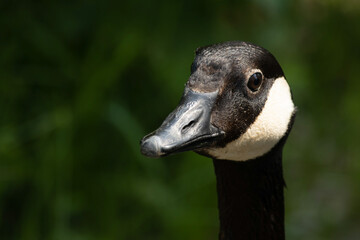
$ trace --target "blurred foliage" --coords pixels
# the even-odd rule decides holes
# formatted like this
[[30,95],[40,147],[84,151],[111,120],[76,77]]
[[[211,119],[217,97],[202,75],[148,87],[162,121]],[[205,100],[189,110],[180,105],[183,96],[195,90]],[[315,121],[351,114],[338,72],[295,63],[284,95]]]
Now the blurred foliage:
[[217,239],[218,226],[214,172],[211,161],[194,153],[186,153],[161,159],[149,159],[139,155],[139,138],[157,127],[178,102],[190,71],[190,65],[197,47],[227,40],[244,40],[258,44],[270,50],[278,59],[292,88],[294,98],[299,110],[294,128],[284,152],[284,173],[287,181],[286,200],[286,233],[288,239],[360,239],[360,146],[359,70],[360,66],[360,2],[355,0],[239,1],[115,1],[16,1],[2,0],[0,4],[0,199],[0,239],[72,239],[76,240],[89,239],[173,239]]

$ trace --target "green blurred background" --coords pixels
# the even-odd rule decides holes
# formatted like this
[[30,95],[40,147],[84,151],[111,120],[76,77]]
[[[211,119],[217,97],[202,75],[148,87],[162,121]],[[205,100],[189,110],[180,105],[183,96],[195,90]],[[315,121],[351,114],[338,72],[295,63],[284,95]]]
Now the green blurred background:
[[137,1],[40,1],[36,2],[1,0],[0,6],[0,239],[34,239],[75,240],[90,239],[153,240],[201,239],[216,240],[218,230],[215,179],[211,160],[189,152],[161,159],[148,159],[139,154],[139,139],[157,127],[178,102],[190,72],[190,67],[196,47],[229,40],[244,40],[263,46],[274,54],[282,66],[293,92],[295,102],[299,109],[295,125],[284,151],[284,172],[287,184],[286,196],[286,234],[288,239],[298,240],[303,239],[360,239],[360,95],[360,47],[360,1],[353,0],[243,1]]

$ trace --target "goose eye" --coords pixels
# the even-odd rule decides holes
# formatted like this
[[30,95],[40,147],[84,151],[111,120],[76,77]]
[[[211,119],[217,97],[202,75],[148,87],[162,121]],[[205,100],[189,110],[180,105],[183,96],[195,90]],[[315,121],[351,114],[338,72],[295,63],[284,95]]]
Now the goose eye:
[[252,74],[249,79],[247,85],[250,90],[254,92],[258,90],[259,89],[261,85],[263,80],[263,76],[262,73],[258,72],[257,72],[253,74]]

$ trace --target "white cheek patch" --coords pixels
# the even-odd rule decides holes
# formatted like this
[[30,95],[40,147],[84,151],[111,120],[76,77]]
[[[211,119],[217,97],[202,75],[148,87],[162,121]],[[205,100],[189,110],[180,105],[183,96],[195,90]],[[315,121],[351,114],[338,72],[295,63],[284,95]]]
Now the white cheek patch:
[[287,130],[292,115],[295,109],[291,96],[290,89],[288,84],[284,77],[282,77],[275,80],[272,87],[269,91],[267,100],[261,112],[257,117],[252,125],[248,128],[246,132],[237,139],[227,144],[224,148],[208,149],[208,153],[212,156],[218,159],[222,159],[240,161],[244,161],[261,156],[270,151],[285,134]]

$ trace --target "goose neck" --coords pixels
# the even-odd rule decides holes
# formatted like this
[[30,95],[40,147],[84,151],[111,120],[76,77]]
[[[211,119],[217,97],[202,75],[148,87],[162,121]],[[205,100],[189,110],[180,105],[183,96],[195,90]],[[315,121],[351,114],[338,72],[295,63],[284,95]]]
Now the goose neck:
[[282,168],[282,153],[274,149],[269,153],[256,159],[242,162],[223,160],[213,160],[217,182],[218,204],[219,211],[220,229],[219,240],[236,240],[243,239],[250,240],[255,239],[260,240],[264,239],[269,240],[273,239],[280,240],[285,239],[284,226],[284,202],[283,189],[285,184],[283,179]]

